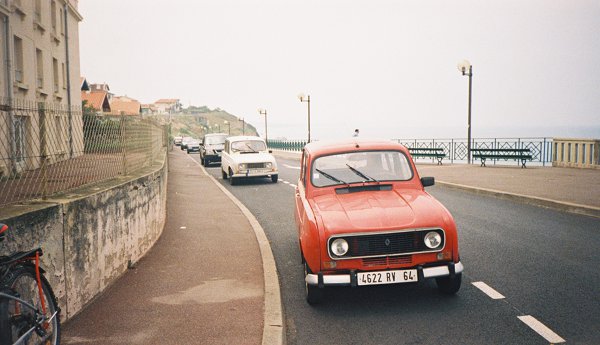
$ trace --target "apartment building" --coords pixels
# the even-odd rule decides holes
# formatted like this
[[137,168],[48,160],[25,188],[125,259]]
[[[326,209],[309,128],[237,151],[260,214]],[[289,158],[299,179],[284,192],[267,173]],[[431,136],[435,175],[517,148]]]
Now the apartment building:
[[0,173],[9,168],[13,172],[38,168],[42,161],[51,163],[81,154],[83,147],[82,133],[83,127],[81,115],[75,116],[72,111],[73,107],[81,108],[81,91],[79,49],[79,22],[83,19],[79,13],[77,0],[0,0],[0,52],[3,62],[0,73],[0,123]]

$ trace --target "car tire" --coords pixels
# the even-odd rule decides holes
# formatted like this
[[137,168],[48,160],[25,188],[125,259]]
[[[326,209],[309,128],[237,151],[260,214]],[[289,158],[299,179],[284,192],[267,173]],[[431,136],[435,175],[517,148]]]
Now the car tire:
[[436,283],[438,287],[439,291],[445,294],[450,295],[456,294],[459,290],[461,286],[462,274],[458,273],[452,278],[449,276],[436,278]]
[[271,179],[273,183],[277,183],[278,179],[278,175],[271,175]]
[[236,185],[237,183],[237,177],[236,179],[233,175],[233,173],[230,168],[229,171],[229,181],[231,185]]
[[225,180],[229,177],[228,176],[226,172],[222,169],[222,179]]
[[319,304],[323,301],[324,297],[324,288],[320,288],[317,286],[311,285],[306,282],[306,276],[310,273],[312,273],[306,262],[304,265],[305,287],[306,300],[309,305],[315,305]]
[[187,151],[187,154],[190,154],[190,150],[189,149],[185,151]]

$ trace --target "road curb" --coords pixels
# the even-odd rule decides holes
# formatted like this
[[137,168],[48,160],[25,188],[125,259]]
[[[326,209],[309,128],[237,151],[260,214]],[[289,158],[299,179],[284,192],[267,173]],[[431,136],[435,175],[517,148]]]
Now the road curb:
[[578,204],[565,202],[538,197],[506,192],[496,190],[476,187],[441,181],[436,181],[436,184],[450,188],[465,190],[476,194],[489,195],[503,199],[512,200],[536,206],[548,208],[566,212],[600,218],[600,208]]
[[264,230],[252,213],[230,192],[217,181],[212,175],[208,174],[203,166],[191,157],[187,156],[200,167],[202,172],[240,209],[251,225],[256,237],[259,246],[262,259],[264,276],[264,316],[262,345],[282,345],[284,339],[282,306],[278,275],[274,258],[271,247]]

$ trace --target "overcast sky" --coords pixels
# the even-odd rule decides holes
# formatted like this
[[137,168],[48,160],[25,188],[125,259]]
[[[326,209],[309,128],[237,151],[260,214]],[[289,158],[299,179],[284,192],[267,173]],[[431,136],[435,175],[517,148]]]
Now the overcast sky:
[[78,7],[84,19],[80,26],[81,73],[91,82],[107,82],[115,94],[131,96],[146,104],[161,98],[179,98],[186,107],[190,104],[222,108],[251,122],[263,135],[265,123],[256,110],[260,107],[268,109],[269,137],[306,138],[307,106],[296,98],[301,91],[311,96],[312,137],[320,139],[350,137],[355,128],[360,128],[362,136],[388,138],[433,138],[466,137],[468,88],[468,78],[461,76],[455,65],[465,58],[473,64],[473,137],[555,136],[600,137],[600,0],[566,0],[475,1],[327,0],[305,1],[201,0],[83,0]]

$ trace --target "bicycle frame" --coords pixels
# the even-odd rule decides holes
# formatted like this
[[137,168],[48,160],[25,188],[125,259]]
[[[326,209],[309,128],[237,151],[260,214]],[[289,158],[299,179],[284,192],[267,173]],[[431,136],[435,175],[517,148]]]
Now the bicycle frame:
[[[35,331],[41,339],[41,343],[45,342],[52,334],[47,333],[48,326],[61,310],[58,307],[50,317],[46,317],[46,303],[41,276],[44,272],[40,265],[40,258],[43,254],[41,247],[25,252],[19,252],[9,256],[0,257],[0,301],[4,302],[10,300],[18,302],[18,306],[31,311],[33,319],[26,322],[31,328],[21,335],[13,345],[18,345],[25,344],[25,342]],[[24,300],[8,286],[4,284],[7,278],[15,268],[22,265],[34,266],[35,278],[37,286],[40,305],[40,309],[28,302]],[[8,226],[0,223],[0,242],[4,239]],[[0,317],[7,317],[7,315],[0,315]]]

